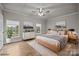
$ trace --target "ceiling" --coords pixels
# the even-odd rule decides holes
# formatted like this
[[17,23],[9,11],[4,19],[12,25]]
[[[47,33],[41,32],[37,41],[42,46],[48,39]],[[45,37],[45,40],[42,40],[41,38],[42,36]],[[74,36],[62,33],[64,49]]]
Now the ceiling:
[[[26,15],[28,17],[34,18],[38,18],[47,19],[53,17],[51,18],[55,17],[67,14],[72,13],[77,11],[77,4],[72,3],[74,4],[70,3],[69,4],[67,3],[4,3],[2,4],[4,8],[3,9],[4,11],[11,12],[19,14]],[[49,9],[50,12],[46,15],[44,16],[40,16],[34,15],[32,11],[36,9],[37,8],[45,8]]]

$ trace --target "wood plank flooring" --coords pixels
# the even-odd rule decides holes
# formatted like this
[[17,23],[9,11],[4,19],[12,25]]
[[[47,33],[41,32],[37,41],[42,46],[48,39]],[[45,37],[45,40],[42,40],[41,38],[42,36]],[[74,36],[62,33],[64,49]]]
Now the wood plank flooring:
[[33,48],[28,44],[27,45],[26,41],[20,41],[22,42],[18,42],[4,45],[4,46],[0,52],[0,55],[4,55],[3,56],[5,55],[8,56],[40,56],[40,54]]
[[1,49],[3,50],[0,50],[0,55],[3,56],[58,56],[56,55],[63,56],[70,56],[75,55],[79,56],[79,45],[77,46],[76,46],[73,44],[67,44],[65,48],[59,52],[59,54],[54,53],[54,52],[47,48],[43,46],[38,43],[37,42],[35,39],[34,40],[26,41],[22,41],[14,43],[3,45],[5,46]]

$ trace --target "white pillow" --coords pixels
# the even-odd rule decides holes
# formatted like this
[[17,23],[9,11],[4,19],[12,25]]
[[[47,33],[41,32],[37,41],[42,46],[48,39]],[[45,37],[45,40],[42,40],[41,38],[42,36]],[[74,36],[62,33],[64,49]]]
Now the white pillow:
[[48,32],[48,34],[53,35],[58,35],[57,31],[52,31]]
[[58,35],[64,35],[64,33],[66,32],[62,31],[57,32],[60,34]]

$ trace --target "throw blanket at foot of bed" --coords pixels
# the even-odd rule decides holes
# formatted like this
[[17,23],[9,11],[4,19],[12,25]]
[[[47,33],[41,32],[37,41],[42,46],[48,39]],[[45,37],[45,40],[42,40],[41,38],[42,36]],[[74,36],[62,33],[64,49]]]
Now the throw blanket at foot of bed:
[[67,38],[63,37],[65,36],[55,35],[38,35],[40,36],[36,36],[38,37],[36,38],[38,42],[46,47],[48,47],[50,49],[55,51],[56,52],[57,52],[62,49],[64,48],[67,43]]

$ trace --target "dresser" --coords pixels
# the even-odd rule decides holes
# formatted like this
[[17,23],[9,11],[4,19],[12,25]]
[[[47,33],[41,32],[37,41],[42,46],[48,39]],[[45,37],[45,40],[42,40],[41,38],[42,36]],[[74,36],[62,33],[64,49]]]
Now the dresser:
[[36,35],[35,34],[34,27],[32,26],[24,26],[23,29],[23,40],[28,40],[34,38],[35,38]]

